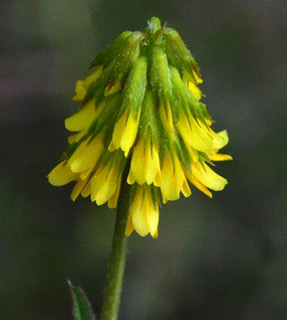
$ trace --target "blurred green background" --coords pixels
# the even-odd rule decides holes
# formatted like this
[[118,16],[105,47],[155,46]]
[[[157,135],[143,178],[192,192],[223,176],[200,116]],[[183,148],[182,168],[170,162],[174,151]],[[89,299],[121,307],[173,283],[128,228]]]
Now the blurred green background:
[[82,198],[72,203],[69,197],[71,186],[56,189],[48,184],[46,175],[53,167],[66,146],[67,132],[62,121],[76,111],[77,105],[71,101],[76,80],[81,79],[87,74],[87,66],[97,52],[104,47],[123,30],[140,30],[145,28],[147,20],[154,15],[178,30],[199,63],[204,80],[202,89],[206,96],[204,101],[216,122],[214,130],[228,129],[231,143],[224,150],[233,155],[235,161],[218,164],[216,170],[230,181],[226,191],[214,194],[213,201],[194,189],[192,197],[168,204],[162,207],[158,239],[142,238],[134,234],[129,241],[129,252],[122,299],[120,319],[142,320],[161,319],[222,320],[273,320],[287,319],[287,228],[286,217],[287,107],[286,22],[287,2],[278,0],[167,1],[139,0],[68,0],[2,0],[0,4],[0,162],[0,251],[0,318],[4,320],[71,320],[71,304],[66,278],[84,288],[99,315],[115,217],[115,213],[104,206],[99,207]]

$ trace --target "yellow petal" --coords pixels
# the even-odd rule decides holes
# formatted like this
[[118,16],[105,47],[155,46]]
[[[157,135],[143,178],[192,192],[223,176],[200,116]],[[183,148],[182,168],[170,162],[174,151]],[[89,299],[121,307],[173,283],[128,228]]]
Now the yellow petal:
[[[143,141],[142,137],[137,143],[134,148],[133,151],[131,163],[129,183],[132,184],[136,181],[138,184],[142,185],[145,181],[145,169],[146,165],[144,157],[145,153],[144,141]],[[142,164],[145,163],[145,165]]]
[[94,82],[101,74],[103,70],[103,66],[100,66],[96,68],[95,71],[93,71],[88,77],[87,76],[83,82],[83,86],[86,88],[88,88],[90,84]]
[[122,86],[121,87],[121,82],[118,82],[112,85],[113,86],[108,85],[105,89],[105,96],[106,96],[116,93],[121,90]]
[[87,130],[83,130],[79,132],[68,137],[68,143],[71,144],[80,140],[87,132]]
[[116,149],[120,148],[121,140],[123,131],[124,131],[127,120],[127,113],[126,113],[120,117],[120,118],[116,123],[114,129],[111,143],[109,145],[108,150],[111,152],[115,150]]
[[72,181],[77,180],[78,176],[78,174],[73,173],[66,165],[65,161],[64,161],[60,163],[49,173],[48,178],[49,183],[53,185],[54,186],[62,186]]
[[81,194],[84,198],[85,198],[89,196],[91,192],[91,185],[90,180],[82,191]]
[[146,150],[146,163],[145,167],[146,169],[145,175],[146,175],[145,179],[148,185],[152,184],[152,183],[156,185],[160,183],[160,179],[161,175],[160,170],[160,161],[159,156],[158,147],[154,142],[151,147],[151,143],[150,138],[147,143]]
[[192,175],[201,183],[207,187],[213,190],[218,191],[223,190],[226,184],[227,184],[227,180],[214,172],[211,168],[204,163],[202,163],[202,164],[198,162],[193,164],[192,169]]
[[187,146],[188,152],[191,158],[192,162],[197,162],[199,158],[199,156],[197,150],[196,150],[190,146],[188,144]]
[[210,198],[214,197],[213,196],[211,192],[201,183],[191,175],[189,179],[189,180],[197,189],[201,191],[205,194]]
[[196,74],[197,73],[193,71],[193,75],[197,83],[199,84],[203,83],[203,79]]
[[189,81],[188,87],[191,92],[193,95],[197,100],[200,100],[201,96],[201,92],[200,90],[194,83],[190,82]]
[[116,192],[117,184],[119,179],[116,176],[115,168],[110,169],[108,165],[103,169],[99,171],[101,172],[95,174],[92,178],[91,181],[91,199],[93,202],[96,201],[97,205],[101,205],[108,201],[114,194]]
[[164,102],[160,102],[159,111],[160,118],[164,128],[170,136],[171,137],[173,138],[174,137],[174,133],[173,118],[171,108],[169,102],[163,103]]
[[132,233],[134,229],[132,222],[132,220],[131,213],[129,213],[127,224],[126,228],[125,233],[126,236],[130,236]]
[[131,170],[130,168],[129,174],[127,179],[127,183],[131,185],[135,183],[135,179]]
[[131,204],[130,213],[133,226],[137,233],[142,236],[146,236],[149,232],[153,237],[156,237],[158,233],[158,229],[159,215],[158,204],[154,205],[152,201],[151,192],[149,186],[144,193],[143,187],[138,187]]
[[135,141],[138,129],[139,120],[140,114],[140,110],[137,116],[132,113],[131,112],[128,116],[127,112],[122,115],[115,125],[114,129],[111,143],[109,145],[108,150],[111,152],[116,149],[120,148],[124,151],[125,157],[127,157],[130,149],[133,145]]
[[181,164],[176,155],[173,163],[168,152],[164,159],[161,171],[161,182],[160,186],[163,197],[167,200],[171,201],[179,199],[181,191],[187,197],[191,195],[191,192],[189,187],[183,170]]
[[222,161],[233,160],[232,156],[225,154],[214,154],[209,156],[210,160],[215,161]]
[[159,216],[159,212],[158,208],[151,204],[149,209],[146,211],[146,215],[148,230],[152,237],[157,237],[158,231]]
[[210,133],[213,139],[213,143],[212,148],[216,150],[218,150],[222,148],[226,145],[228,144],[229,138],[226,130],[222,131],[218,133],[216,133],[212,130],[210,128]]
[[82,101],[84,98],[86,94],[87,90],[84,86],[84,81],[80,80],[78,82],[77,80],[76,87],[76,95],[71,99],[74,101]]
[[118,181],[116,190],[114,194],[108,201],[108,207],[112,209],[117,207],[117,204],[120,190],[121,184],[121,179],[118,180],[120,181]]
[[157,238],[158,232],[159,212],[157,203],[153,203],[151,193],[150,187],[145,188],[138,186],[131,203],[127,229],[126,230],[126,235],[130,235],[134,228],[138,234],[143,237],[150,233],[153,238]]
[[163,204],[166,204],[168,201],[162,194],[162,200]]
[[65,121],[65,125],[66,129],[72,132],[77,132],[89,127],[94,120],[95,118],[96,110],[95,103],[95,99],[92,99],[86,104],[76,113],[72,116],[66,119]]
[[85,171],[81,172],[80,175],[80,179],[83,180],[84,180],[89,177],[94,168],[94,166],[91,166],[90,168]]
[[148,136],[146,141],[142,138],[139,139],[137,143],[134,147],[133,152],[131,164],[130,174],[128,178],[128,183],[132,184],[136,181],[137,183],[141,185],[145,183],[149,185],[153,183],[159,183],[160,179],[160,163],[159,159],[158,148],[155,143],[151,144],[150,138]]
[[124,152],[125,153],[125,157],[127,157],[130,149],[133,145],[135,141],[137,135],[139,122],[139,117],[140,111],[137,118],[134,115],[130,114],[124,130],[122,134],[121,143],[121,148]]
[[104,148],[102,137],[103,136],[99,135],[91,141],[87,139],[83,142],[80,145],[68,161],[68,164],[73,172],[81,173],[95,166]]
[[143,210],[145,204],[143,200],[143,188],[139,187],[137,190],[136,194],[135,194],[131,204],[130,211],[133,226],[138,234],[142,236],[146,236],[148,234],[148,230],[147,223]]
[[204,152],[210,152],[210,151],[212,147],[212,137],[209,136],[205,129],[200,126],[199,125],[193,118],[194,117],[190,116],[189,121],[184,114],[180,114],[179,119],[177,123],[177,127],[179,132],[183,139],[186,144],[192,147],[196,150]]
[[182,192],[185,197],[189,197],[191,194],[191,190],[186,179],[184,179],[182,188]]
[[82,191],[86,184],[88,179],[83,180],[79,179],[81,180],[78,180],[73,189],[71,195],[71,200],[74,201],[76,200]]

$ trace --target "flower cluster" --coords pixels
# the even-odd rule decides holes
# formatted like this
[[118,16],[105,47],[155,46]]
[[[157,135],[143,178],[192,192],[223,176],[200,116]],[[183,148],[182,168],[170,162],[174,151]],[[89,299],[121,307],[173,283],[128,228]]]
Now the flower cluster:
[[144,236],[150,233],[153,238],[158,236],[159,209],[160,197],[163,203],[179,199],[181,193],[186,197],[191,195],[191,184],[212,198],[211,190],[220,191],[228,182],[212,170],[213,161],[231,160],[231,156],[217,153],[228,143],[227,131],[217,133],[212,130],[212,120],[204,104],[200,101],[202,94],[198,86],[202,81],[196,62],[176,31],[167,27],[161,27],[160,20],[152,17],[145,32],[123,32],[104,50],[97,55],[91,64],[92,72],[85,80],[76,82],[76,94],[72,100],[82,102],[79,111],[65,121],[66,129],[74,133],[68,139],[69,146],[57,166],[48,174],[49,182],[55,186],[61,186],[76,180],[71,196],[73,201],[80,195],[90,198],[99,205],[107,203],[110,208],[116,208],[125,166],[129,165],[127,183],[131,185],[130,209],[126,234],[130,235],[135,229],[139,235]]

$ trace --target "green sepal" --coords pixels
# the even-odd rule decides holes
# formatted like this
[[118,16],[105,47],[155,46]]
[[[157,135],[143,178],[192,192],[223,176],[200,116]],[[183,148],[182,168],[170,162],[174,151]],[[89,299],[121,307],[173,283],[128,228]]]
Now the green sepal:
[[159,153],[160,161],[163,161],[166,152],[169,152],[171,157],[172,162],[174,163],[174,141],[168,134],[164,129],[160,121],[160,130],[159,130],[161,133],[160,140],[160,144]]
[[99,160],[96,165],[95,170],[96,172],[99,167],[105,168],[104,167],[108,166],[108,173],[112,168],[113,167],[117,167],[117,178],[119,178],[123,171],[126,164],[126,159],[122,150],[120,149],[115,150],[111,152],[106,149],[102,152],[102,153]]
[[[170,70],[172,85],[173,85],[172,102],[176,107],[178,112],[182,112],[182,110],[187,118],[188,118],[189,112],[189,106],[188,99],[190,95],[190,93],[188,89],[184,83],[183,82],[177,69],[171,66],[170,65]],[[175,120],[175,124],[177,122],[178,118],[176,116]]]
[[210,159],[206,153],[199,151],[198,150],[199,160],[203,160],[203,162],[206,162],[212,165],[214,165],[214,164]]
[[181,136],[178,135],[176,140],[175,143],[175,147],[177,154],[178,158],[180,162],[183,166],[185,168],[189,171],[191,172],[191,160],[190,155],[186,146]]
[[112,73],[107,87],[107,92],[116,84],[125,80],[129,73],[132,68],[133,64],[139,56],[140,52],[140,45],[142,36],[142,32],[134,32],[128,36],[125,41],[122,47],[116,63]]
[[160,19],[156,17],[152,17],[149,21],[148,19],[148,26],[146,30],[147,34],[150,36],[154,35],[157,31],[161,29],[161,23]]
[[68,285],[69,285],[72,298],[73,306],[73,316],[74,320],[96,320],[92,307],[87,297],[84,292],[80,287],[75,287],[68,279]]
[[130,31],[124,31],[111,43],[103,50],[98,53],[94,59],[90,64],[89,68],[93,68],[99,65],[103,65],[105,67],[114,59],[118,56],[123,45],[126,39],[132,32]]
[[65,161],[63,160],[68,160],[70,158],[80,145],[87,137],[87,135],[86,135],[83,137],[78,141],[71,143],[67,148],[61,157],[59,161],[60,162]]
[[152,50],[152,63],[150,71],[150,80],[153,91],[157,93],[159,98],[165,101],[170,101],[172,92],[172,87],[170,74],[168,62],[167,57],[164,51],[161,47],[155,45]]
[[152,201],[155,208],[158,203],[159,205],[159,187],[157,187],[152,184],[151,186],[150,184]]
[[146,140],[145,138],[149,138],[148,135],[150,135],[151,140],[152,144],[155,141],[159,146],[159,120],[157,116],[157,112],[156,108],[155,99],[153,94],[151,90],[147,89],[142,105],[140,124],[139,124],[141,129],[140,131],[142,137]]
[[147,61],[146,57],[142,56],[135,61],[132,69],[125,83],[122,95],[122,102],[120,112],[118,118],[122,116],[125,111],[132,112],[136,115],[141,107],[146,89],[147,81]]
[[105,102],[99,115],[93,122],[90,127],[87,134],[91,135],[91,139],[95,138],[103,129],[105,126],[106,128],[104,129],[110,129],[111,125],[113,127],[116,120],[117,115],[119,111],[118,106],[120,102],[120,93],[117,93],[117,94],[107,97]]
[[96,96],[96,103],[99,104],[99,103],[104,96],[104,91],[108,83],[111,76],[111,74],[116,64],[117,60],[115,58],[103,71],[99,77],[98,79],[91,83],[88,89],[84,99],[82,103],[82,106]]
[[124,153],[121,149],[117,149],[111,153],[111,157],[108,163],[109,167],[109,171],[113,168],[111,167],[116,167],[117,169],[117,178],[119,178],[121,176],[126,164],[127,159],[125,158]]
[[166,28],[164,29],[166,48],[166,52],[170,63],[179,70],[183,74],[186,70],[192,77],[194,82],[197,83],[193,75],[193,70],[200,78],[199,68],[194,58],[186,47],[178,32],[171,28]]
[[122,174],[125,168],[127,162],[127,158],[125,158],[124,153],[123,151],[119,149],[118,152],[120,153],[121,151],[121,157],[119,157],[119,159],[117,171],[117,178],[119,178]]

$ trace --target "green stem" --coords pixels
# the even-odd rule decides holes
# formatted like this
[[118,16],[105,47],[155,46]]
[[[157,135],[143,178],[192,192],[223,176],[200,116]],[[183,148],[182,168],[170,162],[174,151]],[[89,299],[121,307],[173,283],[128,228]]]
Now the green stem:
[[127,174],[124,173],[119,198],[117,213],[114,231],[112,247],[106,282],[101,320],[117,320],[120,302],[120,294],[121,296],[123,278],[125,266],[127,249],[127,238],[125,235],[125,230],[126,228],[129,210],[129,187],[126,181]]

